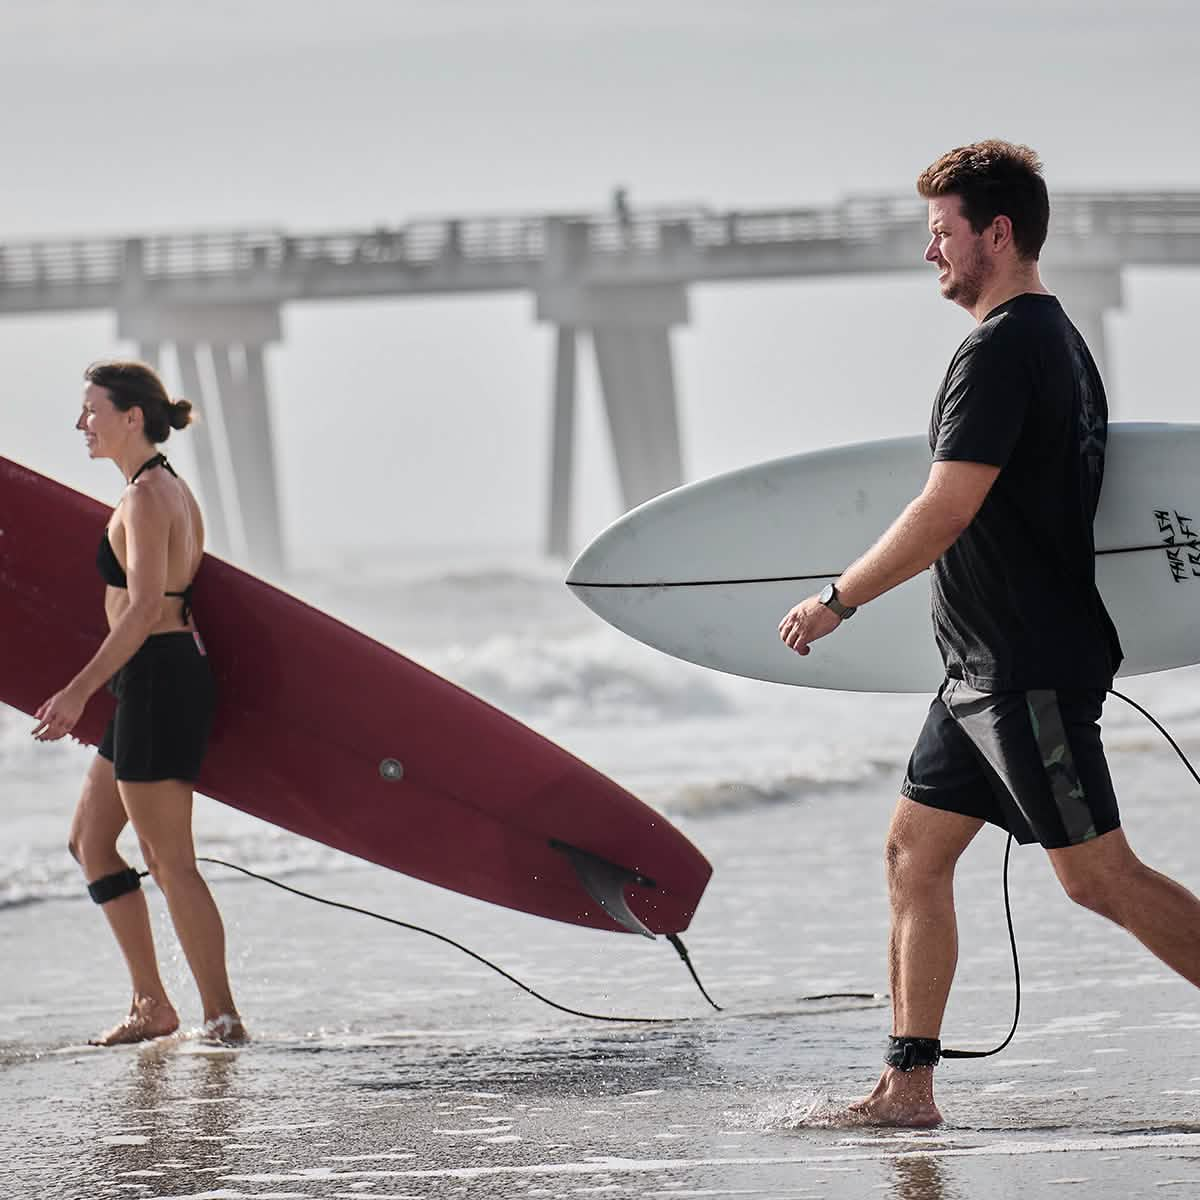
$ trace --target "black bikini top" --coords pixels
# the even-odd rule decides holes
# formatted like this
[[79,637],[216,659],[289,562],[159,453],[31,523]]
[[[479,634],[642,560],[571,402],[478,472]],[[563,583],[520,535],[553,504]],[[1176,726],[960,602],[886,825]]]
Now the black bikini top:
[[[123,589],[128,587],[127,575],[116,556],[110,541],[107,526],[102,533],[97,553],[96,564],[103,581],[110,586]],[[129,480],[130,484],[134,483],[141,474],[147,470],[161,466],[173,476],[177,477],[165,456],[159,453],[141,465]],[[190,583],[183,591],[164,591],[164,596],[181,598],[183,602],[181,617],[185,625],[191,614],[192,587]]]

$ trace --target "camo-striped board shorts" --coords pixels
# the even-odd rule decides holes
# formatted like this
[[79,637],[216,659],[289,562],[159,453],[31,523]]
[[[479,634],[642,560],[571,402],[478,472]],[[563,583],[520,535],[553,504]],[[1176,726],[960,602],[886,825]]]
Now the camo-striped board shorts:
[[956,679],[947,679],[933,702],[910,759],[901,792],[923,805],[980,819],[1007,829],[1022,844],[1037,842],[1050,849],[1079,844],[1120,827],[1117,802],[1103,748],[1098,724],[1105,697],[1103,689],[1081,689],[981,692]]

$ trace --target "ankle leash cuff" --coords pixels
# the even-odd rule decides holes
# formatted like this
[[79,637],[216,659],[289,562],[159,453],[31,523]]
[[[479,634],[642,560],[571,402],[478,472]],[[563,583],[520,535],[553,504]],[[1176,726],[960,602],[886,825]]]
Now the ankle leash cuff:
[[937,1039],[893,1036],[889,1038],[888,1047],[884,1060],[886,1064],[902,1072],[908,1072],[920,1067],[935,1067],[941,1058],[941,1042]]
[[134,868],[128,868],[123,871],[104,876],[88,884],[87,889],[90,896],[95,903],[104,904],[123,895],[141,889],[140,874]]

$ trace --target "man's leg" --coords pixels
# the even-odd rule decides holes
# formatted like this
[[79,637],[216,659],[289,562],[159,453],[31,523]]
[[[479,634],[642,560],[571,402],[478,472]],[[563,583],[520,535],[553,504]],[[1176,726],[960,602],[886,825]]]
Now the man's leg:
[[[936,1039],[940,1036],[941,1024],[957,960],[957,932],[953,891],[954,870],[961,855],[983,825],[983,820],[928,807],[902,796],[892,819],[885,854],[891,913],[889,957],[893,1012],[893,1036]],[[933,1126],[942,1120],[933,1098],[933,1067],[918,1067],[905,1072],[887,1066],[871,1096],[849,1107],[847,1116],[860,1123],[908,1126]]]
[[1079,904],[1106,917],[1126,929],[1162,961],[1194,985],[1200,986],[1200,900],[1186,888],[1142,863],[1131,850],[1120,828],[1080,844],[1048,851],[1049,858],[1067,894]]

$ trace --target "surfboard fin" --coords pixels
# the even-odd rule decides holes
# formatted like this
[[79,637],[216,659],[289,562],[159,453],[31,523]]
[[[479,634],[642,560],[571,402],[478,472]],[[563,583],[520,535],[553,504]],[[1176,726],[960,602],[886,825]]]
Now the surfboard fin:
[[563,853],[571,864],[585,890],[604,910],[609,916],[628,931],[655,940],[655,935],[630,910],[625,899],[624,888],[632,882],[647,887],[654,887],[654,882],[634,871],[553,838],[550,842],[552,848]]

